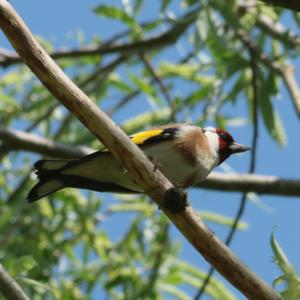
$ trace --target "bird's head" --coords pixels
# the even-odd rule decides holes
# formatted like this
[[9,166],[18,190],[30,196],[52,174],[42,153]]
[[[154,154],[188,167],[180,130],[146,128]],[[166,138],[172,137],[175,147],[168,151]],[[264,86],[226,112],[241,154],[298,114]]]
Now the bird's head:
[[211,149],[215,151],[218,155],[219,160],[218,165],[225,161],[232,154],[244,152],[250,150],[250,147],[249,147],[236,143],[232,136],[226,131],[225,130],[211,127],[208,127],[203,130],[205,135],[207,136]]

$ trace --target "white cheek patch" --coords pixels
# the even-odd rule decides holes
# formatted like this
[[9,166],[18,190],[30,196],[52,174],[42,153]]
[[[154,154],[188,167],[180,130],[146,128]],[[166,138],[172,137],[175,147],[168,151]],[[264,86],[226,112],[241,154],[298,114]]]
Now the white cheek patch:
[[210,131],[205,131],[205,135],[206,135],[208,139],[209,145],[212,151],[218,153],[219,147],[219,139],[218,135],[214,132]]
[[205,127],[204,130],[207,131],[215,133],[216,132],[216,128],[212,127]]
[[214,165],[215,168],[219,163],[220,162],[218,150],[219,150],[219,139],[218,135],[214,132],[210,131],[205,131],[205,135],[206,135],[208,139],[208,143],[213,154],[214,160],[215,160]]

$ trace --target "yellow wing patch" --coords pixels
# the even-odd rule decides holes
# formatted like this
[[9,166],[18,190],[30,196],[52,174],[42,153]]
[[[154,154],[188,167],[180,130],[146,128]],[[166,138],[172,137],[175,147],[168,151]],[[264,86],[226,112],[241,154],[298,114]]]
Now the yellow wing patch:
[[130,137],[133,142],[138,145],[140,145],[144,143],[147,140],[152,137],[159,136],[163,131],[163,129],[151,129],[153,130],[148,130],[137,133],[131,136]]

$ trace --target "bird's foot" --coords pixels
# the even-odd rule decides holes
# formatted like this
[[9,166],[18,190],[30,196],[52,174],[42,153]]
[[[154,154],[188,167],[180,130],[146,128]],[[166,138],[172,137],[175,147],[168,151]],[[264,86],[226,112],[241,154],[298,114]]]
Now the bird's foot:
[[187,200],[187,192],[184,190],[182,188],[179,184],[176,184],[175,186],[167,190],[164,196],[164,207],[172,212],[172,213],[177,214],[183,212],[188,205],[189,207],[189,204]]

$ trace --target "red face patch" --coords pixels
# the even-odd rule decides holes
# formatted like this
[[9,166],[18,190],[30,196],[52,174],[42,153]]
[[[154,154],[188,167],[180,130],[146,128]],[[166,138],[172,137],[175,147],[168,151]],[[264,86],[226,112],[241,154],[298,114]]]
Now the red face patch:
[[234,141],[233,137],[226,131],[222,129],[216,129],[216,134],[218,135],[219,139],[219,157],[220,161],[219,164],[221,163],[229,157],[232,153],[229,147]]
[[220,147],[223,146],[225,147],[233,143],[234,141],[233,137],[226,131],[222,129],[216,129],[216,132],[219,137],[220,149],[224,147]]

